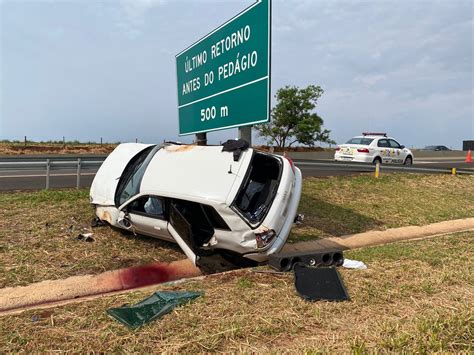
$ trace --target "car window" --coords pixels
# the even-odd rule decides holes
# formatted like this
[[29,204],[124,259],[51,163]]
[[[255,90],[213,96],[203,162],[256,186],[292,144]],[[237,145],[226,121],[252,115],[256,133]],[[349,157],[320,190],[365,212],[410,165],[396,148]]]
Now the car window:
[[[214,229],[210,222],[206,216],[202,207],[199,203],[194,202],[185,200],[173,199],[171,202],[171,208],[178,211],[180,216],[191,226],[192,240],[197,246],[201,246],[209,241],[214,234]],[[170,222],[172,222],[171,217],[170,218]]]
[[163,198],[155,196],[144,196],[135,200],[128,205],[127,209],[129,213],[135,213],[144,215],[155,218],[165,219],[165,203]]
[[390,147],[390,146],[387,139],[380,139],[377,144],[378,147]]
[[392,139],[390,139],[388,140],[391,148],[396,148],[400,149],[401,147],[399,143]]
[[125,169],[121,177],[116,191],[115,200],[116,206],[120,206],[132,197],[139,193],[140,184],[147,167],[151,159],[160,148],[160,146],[152,146],[145,149],[131,160]]
[[347,141],[346,144],[351,144],[366,145],[370,145],[373,140],[372,138],[366,138],[358,137],[354,137]]
[[239,212],[250,224],[255,225],[263,221],[274,200],[279,185],[282,168],[281,161],[277,158],[266,154],[256,153],[252,159],[249,169],[233,204],[233,205]]
[[218,212],[212,207],[207,205],[202,205],[204,211],[210,222],[215,229],[227,230],[231,230]]

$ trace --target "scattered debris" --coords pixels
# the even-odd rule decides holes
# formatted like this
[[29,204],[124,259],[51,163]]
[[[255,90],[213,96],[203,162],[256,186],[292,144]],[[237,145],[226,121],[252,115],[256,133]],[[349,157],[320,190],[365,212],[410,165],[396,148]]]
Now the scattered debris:
[[96,216],[91,222],[91,227],[94,228],[104,226],[106,226],[106,223],[100,219]]
[[203,292],[181,291],[171,292],[173,291],[159,291],[142,301],[132,306],[125,305],[121,307],[107,310],[108,314],[120,322],[133,329],[140,327],[171,312],[176,306],[189,302],[203,295]]
[[75,238],[78,240],[82,240],[86,242],[94,242],[95,240],[92,236],[94,235],[91,233],[81,233]]
[[342,265],[344,268],[353,269],[367,269],[367,267],[363,262],[355,260],[348,259],[344,259],[344,261]]
[[297,262],[294,266],[295,286],[297,293],[303,298],[310,301],[322,300],[335,301],[342,301],[349,300],[349,296],[337,270],[333,267],[311,267]]

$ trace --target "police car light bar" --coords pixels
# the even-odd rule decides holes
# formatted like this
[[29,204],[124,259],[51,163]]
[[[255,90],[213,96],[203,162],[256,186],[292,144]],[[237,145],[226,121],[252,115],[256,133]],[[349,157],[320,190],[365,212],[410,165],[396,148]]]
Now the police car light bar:
[[364,136],[372,135],[377,136],[382,136],[387,137],[387,134],[386,133],[374,132],[364,132],[362,133],[363,135]]

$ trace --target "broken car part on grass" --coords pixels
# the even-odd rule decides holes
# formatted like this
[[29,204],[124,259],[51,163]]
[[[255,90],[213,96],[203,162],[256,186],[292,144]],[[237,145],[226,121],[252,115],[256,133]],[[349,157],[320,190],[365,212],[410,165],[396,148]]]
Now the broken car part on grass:
[[328,250],[319,252],[310,252],[306,251],[283,253],[276,253],[269,256],[269,265],[280,272],[294,271],[295,286],[297,293],[303,298],[311,301],[322,300],[337,301],[348,300],[349,297],[336,268],[344,264],[344,258],[342,250]]
[[151,296],[136,304],[131,306],[125,305],[118,308],[112,308],[107,311],[108,314],[123,324],[124,324],[133,329],[140,327],[169,313],[176,307],[189,302],[203,295],[203,292],[181,291],[174,292],[170,291],[159,291],[151,295]]
[[302,182],[301,172],[289,159],[249,148],[244,140],[227,141],[223,146],[203,146],[174,144],[154,145],[134,143],[120,144],[106,159],[97,173],[91,186],[90,197],[99,220],[119,228],[177,243],[192,262],[206,272],[214,272],[236,267],[257,265],[268,260],[269,255],[280,251],[285,243],[294,222],[300,220],[296,214],[301,194]]
[[276,253],[269,256],[269,265],[276,270],[285,272],[293,270],[294,265],[297,263],[301,263],[308,266],[341,266],[344,261],[343,252],[340,250],[314,252],[304,251],[306,252],[301,252]]
[[333,301],[342,301],[349,300],[349,296],[338,272],[335,267],[314,267],[305,265],[301,263],[295,263],[294,268],[295,288],[298,294],[303,298],[310,301],[324,300]]

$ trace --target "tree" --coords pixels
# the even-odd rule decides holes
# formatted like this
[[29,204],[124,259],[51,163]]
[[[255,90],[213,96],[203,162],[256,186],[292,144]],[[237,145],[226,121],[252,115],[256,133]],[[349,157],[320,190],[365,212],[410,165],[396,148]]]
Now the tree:
[[317,113],[313,112],[318,100],[324,92],[320,86],[309,85],[308,87],[301,89],[295,86],[286,86],[278,90],[275,96],[277,103],[271,112],[272,120],[268,123],[257,125],[254,127],[258,132],[269,144],[273,145],[274,143],[281,148],[289,147],[296,142],[310,146],[314,146],[316,142],[336,143],[329,138],[330,131],[326,129],[322,130],[323,120]]

